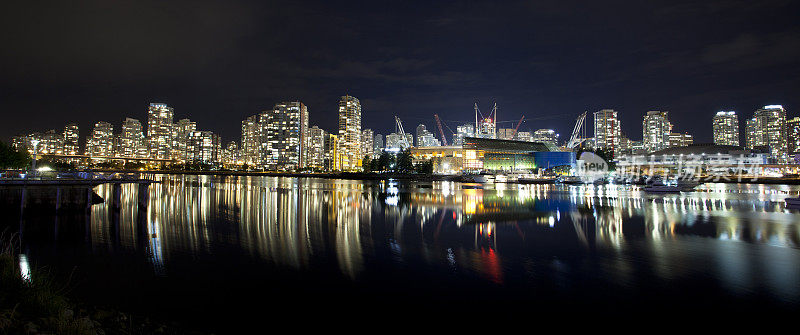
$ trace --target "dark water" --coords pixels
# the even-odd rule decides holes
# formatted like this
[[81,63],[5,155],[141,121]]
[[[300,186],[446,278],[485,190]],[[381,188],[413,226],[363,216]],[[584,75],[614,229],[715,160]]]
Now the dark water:
[[[105,204],[94,205],[90,215],[35,215],[23,219],[23,250],[29,262],[58,274],[74,273],[72,294],[89,303],[112,306],[183,323],[199,329],[229,331],[300,315],[311,323],[321,319],[348,320],[366,318],[396,321],[423,314],[431,318],[476,315],[568,310],[572,313],[617,313],[698,312],[795,313],[800,305],[800,211],[784,208],[783,198],[798,195],[800,187],[780,186],[707,184],[694,192],[675,195],[650,195],[630,186],[487,185],[484,189],[448,182],[406,183],[262,177],[154,176],[163,183],[151,186],[148,210],[137,212],[135,188],[124,187],[122,209],[117,214]],[[110,186],[95,189],[105,198],[110,198]],[[20,221],[9,219],[10,227],[18,227]]]

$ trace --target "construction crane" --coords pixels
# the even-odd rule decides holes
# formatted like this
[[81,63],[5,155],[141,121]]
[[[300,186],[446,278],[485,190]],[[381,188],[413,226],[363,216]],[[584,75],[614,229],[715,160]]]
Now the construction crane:
[[434,114],[435,120],[437,124],[438,129],[440,133],[443,145],[447,147],[448,143],[444,134],[440,118],[439,118],[438,114]]
[[584,141],[586,140],[585,135],[585,126],[584,122],[587,115],[588,111],[586,111],[577,118],[576,123],[569,141],[566,146],[569,149],[574,149],[578,146]]
[[518,131],[518,130],[522,123],[524,119],[524,115],[523,115],[520,120],[517,124],[515,128],[513,133],[516,138]]
[[[401,137],[400,144],[399,142],[400,148],[404,150],[413,146],[409,143],[405,132],[401,121],[399,117],[395,116],[396,126],[397,127],[396,131],[400,133]],[[405,144],[405,146],[402,145]]]

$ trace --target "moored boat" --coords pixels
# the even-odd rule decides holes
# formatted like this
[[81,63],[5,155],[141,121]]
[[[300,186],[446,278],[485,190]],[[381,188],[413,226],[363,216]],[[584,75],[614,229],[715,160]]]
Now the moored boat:
[[792,207],[796,207],[800,208],[800,197],[796,198],[786,198],[785,201],[786,205]]

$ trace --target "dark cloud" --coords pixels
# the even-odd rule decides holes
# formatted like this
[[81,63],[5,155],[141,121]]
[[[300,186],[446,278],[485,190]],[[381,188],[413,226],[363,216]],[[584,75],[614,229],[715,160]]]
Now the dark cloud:
[[393,115],[400,115],[411,128],[422,121],[432,127],[434,113],[447,120],[470,120],[473,102],[478,101],[485,110],[494,100],[499,104],[502,119],[517,120],[524,114],[529,120],[522,128],[554,127],[563,134],[570,132],[575,116],[584,111],[610,107],[620,111],[624,131],[634,139],[641,137],[641,117],[647,109],[668,109],[679,130],[693,132],[699,140],[710,140],[710,117],[719,109],[736,109],[747,117],[759,104],[783,103],[793,115],[798,107],[800,26],[795,17],[799,5],[791,1],[619,1],[597,2],[573,1],[442,2],[158,1],[127,1],[24,2],[4,4],[0,14],[0,91],[0,109],[8,122],[0,123],[0,139],[22,132],[54,128],[75,120],[85,129],[100,119],[117,123],[127,116],[144,119],[147,102],[162,101],[175,106],[177,115],[197,120],[200,128],[218,131],[227,139],[238,138],[240,120],[283,100],[302,99],[309,107],[312,123],[334,131],[336,100],[345,93],[362,98],[365,125],[383,133],[393,130]]

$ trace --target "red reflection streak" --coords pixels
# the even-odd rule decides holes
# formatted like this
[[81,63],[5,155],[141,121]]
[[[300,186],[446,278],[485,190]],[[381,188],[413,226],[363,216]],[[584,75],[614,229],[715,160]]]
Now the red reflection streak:
[[497,284],[502,284],[503,282],[502,273],[500,265],[500,261],[497,254],[493,249],[489,248],[488,252],[484,249],[481,250],[481,259],[485,266],[486,271],[485,272],[489,277],[491,281]]

